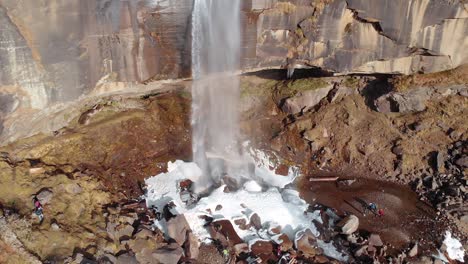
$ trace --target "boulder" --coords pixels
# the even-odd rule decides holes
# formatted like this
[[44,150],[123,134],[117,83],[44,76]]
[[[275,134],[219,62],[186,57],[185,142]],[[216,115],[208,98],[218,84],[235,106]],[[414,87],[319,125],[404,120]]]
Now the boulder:
[[370,246],[379,247],[383,246],[383,243],[379,235],[377,234],[371,234],[368,240],[369,247]]
[[121,225],[116,228],[117,232],[117,236],[119,240],[119,241],[126,240],[131,238],[134,231],[134,228],[130,225]]
[[72,183],[64,185],[64,187],[65,191],[71,194],[77,194],[81,193],[83,189],[76,183]]
[[99,259],[98,263],[103,264],[115,264],[117,263],[117,259],[114,255],[107,253],[103,255],[99,258]]
[[45,169],[41,167],[37,167],[35,168],[31,168],[29,169],[29,173],[33,175],[41,174],[45,173]]
[[264,240],[256,240],[255,242],[251,243],[249,247],[252,254],[256,256],[261,256],[259,255],[267,256],[273,253],[273,246],[272,242]]
[[302,251],[305,256],[308,257],[312,257],[316,255],[321,251],[318,248],[316,238],[309,228],[304,231],[301,231],[296,234],[295,245],[295,246],[298,251]]
[[329,87],[315,89],[304,92],[296,96],[286,99],[283,105],[282,110],[287,113],[292,114],[296,114],[301,112],[305,112],[311,110],[315,106],[320,103],[320,101],[326,97],[333,87],[332,85],[327,86]]
[[186,239],[186,235],[189,230],[190,232],[190,228],[188,223],[184,215],[180,214],[170,219],[167,223],[167,235],[176,241],[179,246],[183,245]]
[[343,87],[339,87],[336,91],[331,100],[331,102],[334,102],[345,97],[353,94],[357,94],[358,92],[356,88]]
[[238,218],[240,219],[235,219],[234,222],[241,230],[246,230],[250,229],[251,225],[252,224],[247,224],[247,220],[244,218]]
[[441,173],[445,172],[445,166],[446,154],[442,152],[438,152],[436,158],[436,163],[437,171]]
[[249,247],[247,243],[242,243],[234,245],[233,250],[234,248],[234,252],[236,256],[240,255],[242,253],[248,253],[249,251]]
[[224,235],[217,230],[220,230],[213,225],[209,225],[208,227],[208,231],[212,239],[217,242],[224,247],[230,246],[228,244],[228,241]]
[[152,257],[158,262],[156,263],[173,264],[177,264],[181,258],[184,252],[182,248],[176,243],[172,243],[170,244],[162,247],[158,249],[152,253]]
[[326,257],[322,255],[318,255],[320,256],[315,256],[314,259],[314,263],[330,263],[330,260]]
[[355,257],[359,257],[365,254],[367,254],[367,250],[368,246],[366,245],[364,245],[360,247],[354,254]]
[[213,222],[213,226],[217,226],[218,230],[217,232],[222,234],[232,245],[243,243],[243,241],[239,236],[235,230],[232,224],[229,220],[224,219],[222,220],[218,220]]
[[276,240],[278,241],[281,246],[283,251],[287,251],[293,248],[293,243],[287,235],[283,233],[283,234],[278,235]]
[[113,222],[107,222],[106,229],[107,233],[110,238],[114,240],[118,238],[116,228],[117,228],[117,224]]
[[359,219],[357,216],[353,215],[350,215],[340,221],[337,225],[341,230],[341,233],[347,235],[351,234],[358,230],[359,224]]
[[260,230],[262,227],[261,220],[257,213],[253,213],[255,214],[251,215],[250,220],[250,225],[255,227],[255,229]]
[[456,160],[455,164],[463,168],[468,168],[468,156],[466,155],[464,155],[464,156]]
[[199,254],[199,247],[200,245],[197,237],[191,232],[189,232],[187,236],[187,239],[184,245],[185,251],[185,256],[186,256],[191,259],[197,259]]
[[137,264],[139,263],[136,258],[135,255],[127,252],[127,253],[120,254],[120,255],[116,257],[116,262],[113,264]]
[[54,222],[54,224],[53,222],[50,226],[53,231],[59,231],[60,229],[59,225],[58,224]]
[[146,228],[142,228],[135,234],[135,238],[140,238],[145,239],[149,238],[154,237],[154,232]]
[[410,257],[415,257],[418,253],[418,245],[417,243],[409,250],[408,255]]
[[39,200],[41,203],[41,204],[45,205],[45,204],[49,203],[53,196],[53,192],[49,189],[45,188],[46,189],[42,189],[36,196]]

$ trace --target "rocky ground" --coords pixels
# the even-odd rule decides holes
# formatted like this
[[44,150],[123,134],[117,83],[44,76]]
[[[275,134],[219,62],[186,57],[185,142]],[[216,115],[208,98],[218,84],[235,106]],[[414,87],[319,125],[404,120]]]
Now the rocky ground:
[[[320,71],[296,71],[294,79],[284,80],[284,71],[266,71],[242,76],[242,130],[254,146],[282,157],[277,172],[287,171],[290,166],[300,166],[303,177],[299,183],[303,197],[325,211],[333,209],[343,218],[346,211],[359,219],[359,230],[353,238],[336,229],[323,228],[323,236],[338,243],[348,250],[357,261],[409,259],[415,261],[441,246],[445,229],[450,229],[465,245],[468,234],[467,189],[467,108],[467,68],[463,67],[449,72],[408,77],[378,76],[354,76],[332,77]],[[29,259],[54,262],[86,263],[99,260],[103,263],[148,263],[155,259],[162,263],[176,263],[182,255],[188,257],[194,249],[185,237],[177,242],[167,240],[161,232],[148,225],[145,207],[134,201],[142,194],[141,183],[144,178],[164,171],[167,161],[177,159],[190,160],[190,96],[187,83],[171,84],[170,90],[87,99],[71,112],[61,111],[56,115],[68,115],[69,123],[61,129],[46,131],[31,137],[21,139],[0,148],[0,206],[2,215],[1,230],[8,230],[13,236],[0,236],[0,262],[23,263]],[[362,215],[355,197],[375,201],[388,212],[384,218]],[[199,251],[198,263],[223,263],[222,256],[213,246],[203,245]],[[307,178],[332,175],[357,181],[349,185],[311,184]],[[37,193],[44,205],[45,220],[40,226],[32,214],[31,198]],[[311,263],[325,263],[333,261],[318,252],[303,257]],[[273,253],[273,245],[262,245],[254,255],[268,257]],[[313,248],[313,237],[304,240],[308,249]],[[409,252],[417,242],[419,247],[415,255]]]

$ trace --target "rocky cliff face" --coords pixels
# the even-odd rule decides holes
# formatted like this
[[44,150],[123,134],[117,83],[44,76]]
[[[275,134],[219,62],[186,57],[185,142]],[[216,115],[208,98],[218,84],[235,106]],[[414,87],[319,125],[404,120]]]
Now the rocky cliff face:
[[[122,1],[118,0],[84,0],[80,1],[58,0],[42,1],[30,0],[24,1],[0,0],[0,22],[2,26],[0,33],[0,101],[9,103],[0,105],[0,121],[18,109],[42,109],[56,102],[69,101],[109,83],[121,83],[104,90],[133,90],[131,83],[186,77],[190,76],[191,52],[191,17],[192,1],[182,0],[159,1],[153,0]],[[320,67],[335,73],[394,73],[409,74],[419,72],[433,72],[454,68],[467,61],[468,35],[468,18],[467,5],[460,1],[430,0],[291,0],[287,1],[271,0],[245,0],[243,8],[243,65],[246,70],[271,67],[278,68]]]

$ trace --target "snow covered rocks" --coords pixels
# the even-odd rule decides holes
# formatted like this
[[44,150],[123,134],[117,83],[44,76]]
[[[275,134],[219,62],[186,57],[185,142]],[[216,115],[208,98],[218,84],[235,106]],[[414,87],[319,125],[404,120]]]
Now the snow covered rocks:
[[[190,259],[194,259],[198,249],[198,241],[204,244],[214,243],[222,248],[221,252],[227,258],[235,257],[243,252],[255,255],[265,261],[271,260],[277,261],[278,255],[286,254],[290,250],[296,249],[302,252],[303,257],[313,257],[323,253],[328,256],[342,260],[347,259],[338,253],[332,242],[324,242],[318,239],[319,233],[313,222],[321,222],[320,211],[309,211],[309,204],[300,198],[299,191],[284,187],[295,178],[275,175],[274,170],[268,171],[264,167],[256,168],[256,174],[254,178],[259,181],[248,180],[226,192],[226,184],[216,186],[210,186],[211,192],[199,196],[202,197],[192,204],[184,202],[180,183],[191,181],[195,187],[201,176],[201,171],[195,164],[177,161],[168,165],[168,172],[146,179],[147,189],[146,200],[148,208],[155,206],[161,209],[171,203],[170,218],[162,217],[160,221],[155,221],[154,225],[185,249],[189,248],[191,252],[184,252],[185,257],[190,255]],[[196,189],[191,188],[191,192],[197,194]]]
[[[453,238],[451,233],[448,230],[445,235],[445,237],[441,250],[443,252],[445,251],[450,259],[453,260],[457,260],[464,263],[464,259],[465,251],[460,241],[455,238]],[[441,259],[444,260],[445,262],[445,259]]]

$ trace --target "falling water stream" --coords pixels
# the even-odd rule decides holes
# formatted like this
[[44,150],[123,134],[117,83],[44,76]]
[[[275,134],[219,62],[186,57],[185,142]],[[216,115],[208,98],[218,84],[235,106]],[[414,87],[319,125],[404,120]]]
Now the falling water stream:
[[[216,181],[225,172],[232,175],[239,174],[243,167],[239,139],[239,77],[235,74],[240,67],[240,45],[241,41],[240,16],[240,0],[195,0],[192,15],[192,73],[194,81],[192,87],[192,136],[193,158],[205,175],[204,182],[198,183],[198,188],[203,188],[214,180]],[[227,160],[240,162],[231,162],[221,165],[208,158],[215,156]]]

